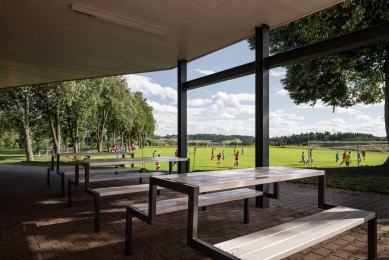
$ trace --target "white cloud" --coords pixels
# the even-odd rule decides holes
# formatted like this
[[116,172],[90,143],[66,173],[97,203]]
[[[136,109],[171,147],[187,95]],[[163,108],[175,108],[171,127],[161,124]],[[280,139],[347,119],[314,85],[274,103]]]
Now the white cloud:
[[354,119],[359,120],[370,120],[371,118],[367,115],[358,115],[354,117],[356,118]]
[[126,80],[128,85],[132,92],[139,91],[141,91],[146,97],[147,95],[160,96],[162,100],[166,98],[166,97],[170,99],[175,103],[177,102],[177,91],[170,87],[163,87],[156,83],[152,82],[152,79],[148,77],[140,75],[132,74],[133,75],[128,75],[124,76]]
[[284,89],[280,89],[282,90],[278,90],[274,95],[275,96],[284,96],[290,93],[286,90]]
[[360,114],[363,113],[359,110],[358,110],[351,108],[342,108],[340,107],[335,109],[335,113],[342,114]]
[[282,77],[286,75],[286,71],[284,70],[279,69],[275,70],[270,70],[270,76],[277,77]]
[[153,111],[155,112],[172,113],[177,113],[177,107],[175,106],[165,105],[157,103],[159,102],[151,101],[147,100],[148,104],[153,107]]
[[212,70],[206,70],[196,69],[194,70],[204,75],[208,75],[213,74],[216,72]]
[[212,103],[212,100],[210,99],[193,99],[195,100],[191,100],[187,101],[187,105],[190,106],[203,106],[203,105]]
[[253,105],[244,105],[239,102],[242,101],[253,101],[255,97],[254,94],[241,93],[239,94],[228,94],[224,92],[218,92],[216,95],[212,96],[212,109],[220,111],[227,112],[231,114],[242,114],[240,113],[249,114],[254,114],[255,110]]

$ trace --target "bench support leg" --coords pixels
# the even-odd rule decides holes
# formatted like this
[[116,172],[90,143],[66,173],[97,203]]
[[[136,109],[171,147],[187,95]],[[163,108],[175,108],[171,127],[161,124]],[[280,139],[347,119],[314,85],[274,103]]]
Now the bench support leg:
[[160,195],[160,190],[157,190],[157,195]]
[[[255,203],[256,207],[263,208],[263,209],[268,208],[269,208],[269,198],[262,196],[259,196],[255,197]],[[263,191],[264,193],[268,193],[269,191],[269,184],[260,184],[262,185],[257,185],[256,184],[255,189],[259,191]]]
[[64,185],[65,179],[64,181],[65,177],[65,175],[63,172],[61,175],[61,197],[64,197]]
[[126,225],[125,242],[125,255],[127,255],[128,256],[132,254],[131,245],[132,247],[132,215],[130,215],[128,209],[126,211]]
[[142,184],[142,178],[139,178],[139,184]]
[[325,209],[330,209],[336,207],[336,206],[329,204],[326,203],[326,176],[324,175],[320,176],[318,176],[318,208]]
[[100,198],[99,194],[95,194],[95,232],[99,232],[100,230]]
[[202,211],[206,211],[206,206],[202,206]]
[[71,207],[72,205],[72,183],[70,179],[68,179],[68,207]]
[[48,166],[47,171],[47,187],[50,187],[50,169]]
[[250,211],[249,206],[249,198],[245,198],[247,199],[244,199],[244,223],[247,224],[249,223],[249,214],[250,216],[249,209]]
[[368,259],[371,260],[376,259],[377,257],[377,216],[375,213],[375,218],[372,219],[368,221]]

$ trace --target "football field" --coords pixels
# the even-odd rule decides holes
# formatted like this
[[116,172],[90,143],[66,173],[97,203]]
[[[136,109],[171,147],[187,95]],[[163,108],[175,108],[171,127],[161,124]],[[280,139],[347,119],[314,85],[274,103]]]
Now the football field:
[[[196,156],[194,153],[194,147],[189,147],[190,171],[204,171],[234,169],[235,160],[233,147],[215,147],[215,157],[211,161],[211,154],[212,148],[200,147],[196,147]],[[300,162],[302,152],[304,152],[306,160],[308,159],[308,152],[307,147],[297,146],[291,146],[289,147],[270,147],[270,165],[273,166],[299,167],[303,168],[309,166]],[[336,164],[335,155],[337,150],[325,148],[317,148],[313,150],[313,157],[314,161],[313,166],[318,168],[339,167],[344,149],[339,151],[340,160]],[[151,157],[154,150],[161,156],[174,156],[176,148],[172,147],[164,147],[149,147],[141,149],[135,150],[135,157]],[[254,147],[244,147],[244,152],[242,155],[242,147],[235,147],[239,153],[239,168],[247,168],[255,166],[254,153],[255,155]],[[389,155],[387,152],[373,151],[366,151],[366,160],[360,162],[360,166],[371,166],[380,165],[385,162]],[[350,167],[357,167],[357,152],[350,149],[352,157]],[[225,158],[218,167],[216,155],[224,150]],[[150,171],[155,170],[155,165],[146,163],[145,167]],[[161,163],[161,170],[168,170],[168,163]],[[173,171],[177,171],[177,166],[174,166]],[[135,165],[140,168],[143,165]]]

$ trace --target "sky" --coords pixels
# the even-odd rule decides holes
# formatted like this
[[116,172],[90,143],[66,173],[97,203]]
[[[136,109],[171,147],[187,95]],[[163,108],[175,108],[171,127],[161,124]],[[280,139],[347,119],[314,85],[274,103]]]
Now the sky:
[[[358,105],[348,108],[336,108],[334,113],[331,107],[327,107],[319,101],[313,108],[307,104],[295,105],[279,80],[285,76],[285,69],[280,68],[270,70],[270,127],[269,136],[273,137],[310,132],[321,132],[328,131],[332,133],[340,132],[368,133],[377,136],[385,136],[384,109],[383,103],[375,105]],[[213,134],[246,135],[255,136],[254,87],[255,78],[253,74],[244,77],[188,91],[188,134],[195,134],[202,133]],[[154,116],[157,122],[156,135],[177,135],[177,69],[165,71],[137,74],[125,75],[128,85],[132,92],[141,91],[148,102],[153,108]],[[188,63],[188,80],[197,78],[250,62],[255,61],[254,51],[249,50],[247,42],[244,41]]]

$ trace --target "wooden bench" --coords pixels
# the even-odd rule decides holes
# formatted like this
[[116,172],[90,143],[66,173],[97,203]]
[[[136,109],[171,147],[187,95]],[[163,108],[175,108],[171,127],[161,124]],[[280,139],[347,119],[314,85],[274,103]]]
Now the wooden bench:
[[[97,182],[106,181],[123,180],[134,179],[143,178],[160,175],[165,175],[165,173],[163,172],[150,172],[146,173],[135,173],[131,174],[111,175],[94,175],[89,178],[89,182]],[[73,185],[77,187],[78,187],[78,185],[75,178],[69,178],[68,181],[68,206],[71,207],[72,205],[72,187]],[[80,180],[79,178],[79,183],[85,183],[85,179],[81,178]],[[92,189],[85,189],[85,191],[90,190],[94,190]],[[117,187],[112,187],[113,189]],[[134,186],[136,185],[132,185],[130,186]],[[116,194],[111,194],[114,195]]]
[[[96,169],[90,169],[90,174],[115,173],[116,176],[119,172],[126,172],[141,171],[141,168],[131,167],[127,168],[116,168]],[[66,176],[72,175],[73,177],[75,174],[75,168],[73,165],[72,168],[59,171],[55,172],[61,177],[61,197],[64,197],[64,193],[65,177]],[[141,178],[140,181],[141,183]]]
[[[198,206],[201,207],[242,199],[244,199],[244,223],[249,223],[249,198],[254,197],[262,196],[263,192],[248,188],[244,188],[240,189],[230,190],[212,193],[200,194],[198,198]],[[149,211],[149,203],[142,203],[138,204],[127,206],[126,217],[126,228],[125,248],[126,255],[131,255],[132,233],[132,218],[131,211],[133,210],[142,212],[145,216]],[[167,200],[157,201],[156,206],[156,214],[159,214],[184,210],[188,210],[188,197],[183,197],[172,199]]]
[[289,256],[323,241],[366,222],[368,222],[368,259],[375,259],[377,256],[377,224],[376,213],[345,207],[337,207],[277,226],[214,245],[214,247],[228,254],[224,259],[281,259]]
[[[95,232],[99,232],[100,230],[100,197],[111,196],[115,195],[130,194],[140,192],[148,192],[149,190],[149,184],[142,184],[138,185],[133,185],[125,186],[113,187],[94,189],[88,188],[85,190],[87,193],[95,198]],[[158,192],[159,195],[159,190],[164,188],[158,187],[157,186]],[[71,204],[71,202],[69,199],[69,203]]]

